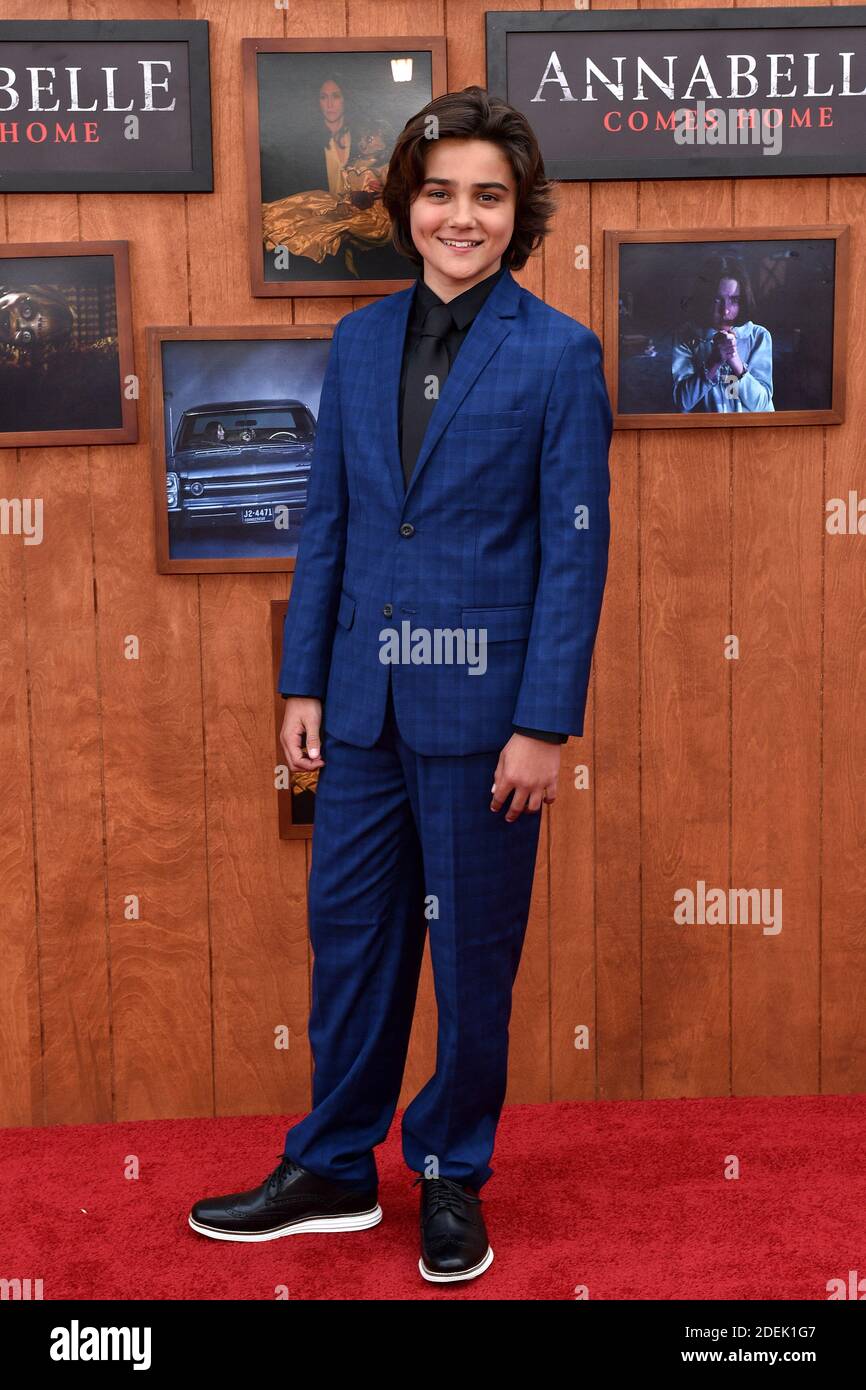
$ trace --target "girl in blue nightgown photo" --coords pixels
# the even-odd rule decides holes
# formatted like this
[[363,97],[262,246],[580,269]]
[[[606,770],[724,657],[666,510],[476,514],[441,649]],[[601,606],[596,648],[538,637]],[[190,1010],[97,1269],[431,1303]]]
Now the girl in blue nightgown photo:
[[683,413],[714,412],[774,412],[773,389],[772,339],[768,329],[754,321],[755,303],[749,276],[742,261],[734,255],[716,253],[705,261],[697,275],[692,296],[684,302],[691,317],[674,336],[672,367],[673,400],[677,410]]

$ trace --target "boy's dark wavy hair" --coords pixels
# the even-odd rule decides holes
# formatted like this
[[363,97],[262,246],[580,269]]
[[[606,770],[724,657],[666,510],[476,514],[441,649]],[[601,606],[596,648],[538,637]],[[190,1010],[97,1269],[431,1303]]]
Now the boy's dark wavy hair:
[[437,138],[480,139],[497,143],[509,160],[517,184],[514,231],[501,263],[518,271],[544,239],[557,206],[553,193],[554,183],[546,177],[538,142],[525,116],[500,98],[489,95],[484,88],[475,85],[434,98],[407,122],[395,143],[381,200],[392,219],[391,238],[396,249],[418,266],[424,262],[413,241],[410,228],[410,205],[418,193],[425,176],[426,155],[433,143],[428,131],[433,127]]

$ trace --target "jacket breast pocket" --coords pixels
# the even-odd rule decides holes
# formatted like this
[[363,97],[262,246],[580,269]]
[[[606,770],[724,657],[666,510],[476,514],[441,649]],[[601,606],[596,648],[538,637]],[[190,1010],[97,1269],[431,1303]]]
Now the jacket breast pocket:
[[485,641],[503,641],[527,638],[530,632],[534,607],[534,603],[519,605],[470,608],[462,608],[461,613],[461,623],[464,628],[471,628],[484,631],[486,635]]
[[468,411],[456,414],[452,421],[452,428],[457,432],[480,431],[489,433],[518,430],[524,425],[526,418],[526,409],[520,408],[515,410],[479,412]]

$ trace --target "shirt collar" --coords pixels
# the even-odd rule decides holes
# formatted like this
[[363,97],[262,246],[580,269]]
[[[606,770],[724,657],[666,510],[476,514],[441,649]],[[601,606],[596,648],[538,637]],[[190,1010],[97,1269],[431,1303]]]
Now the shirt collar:
[[[503,263],[498,270],[448,302],[456,327],[461,330],[469,326],[476,316],[491,291],[506,272],[507,268]],[[423,318],[431,306],[444,303],[419,275],[417,280],[413,307],[415,316]]]

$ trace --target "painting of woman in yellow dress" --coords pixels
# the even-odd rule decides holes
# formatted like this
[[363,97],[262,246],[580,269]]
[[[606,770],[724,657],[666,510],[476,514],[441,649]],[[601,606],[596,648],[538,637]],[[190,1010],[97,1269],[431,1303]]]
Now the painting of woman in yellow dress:
[[284,247],[290,254],[308,257],[320,264],[329,256],[337,255],[344,246],[344,261],[351,275],[360,275],[354,264],[353,249],[382,246],[390,240],[391,220],[380,199],[388,171],[388,160],[395,141],[395,132],[387,121],[368,119],[358,125],[358,152],[338,170],[336,193],[320,189],[306,191],[262,204],[262,224],[264,245],[268,250],[277,251]]

